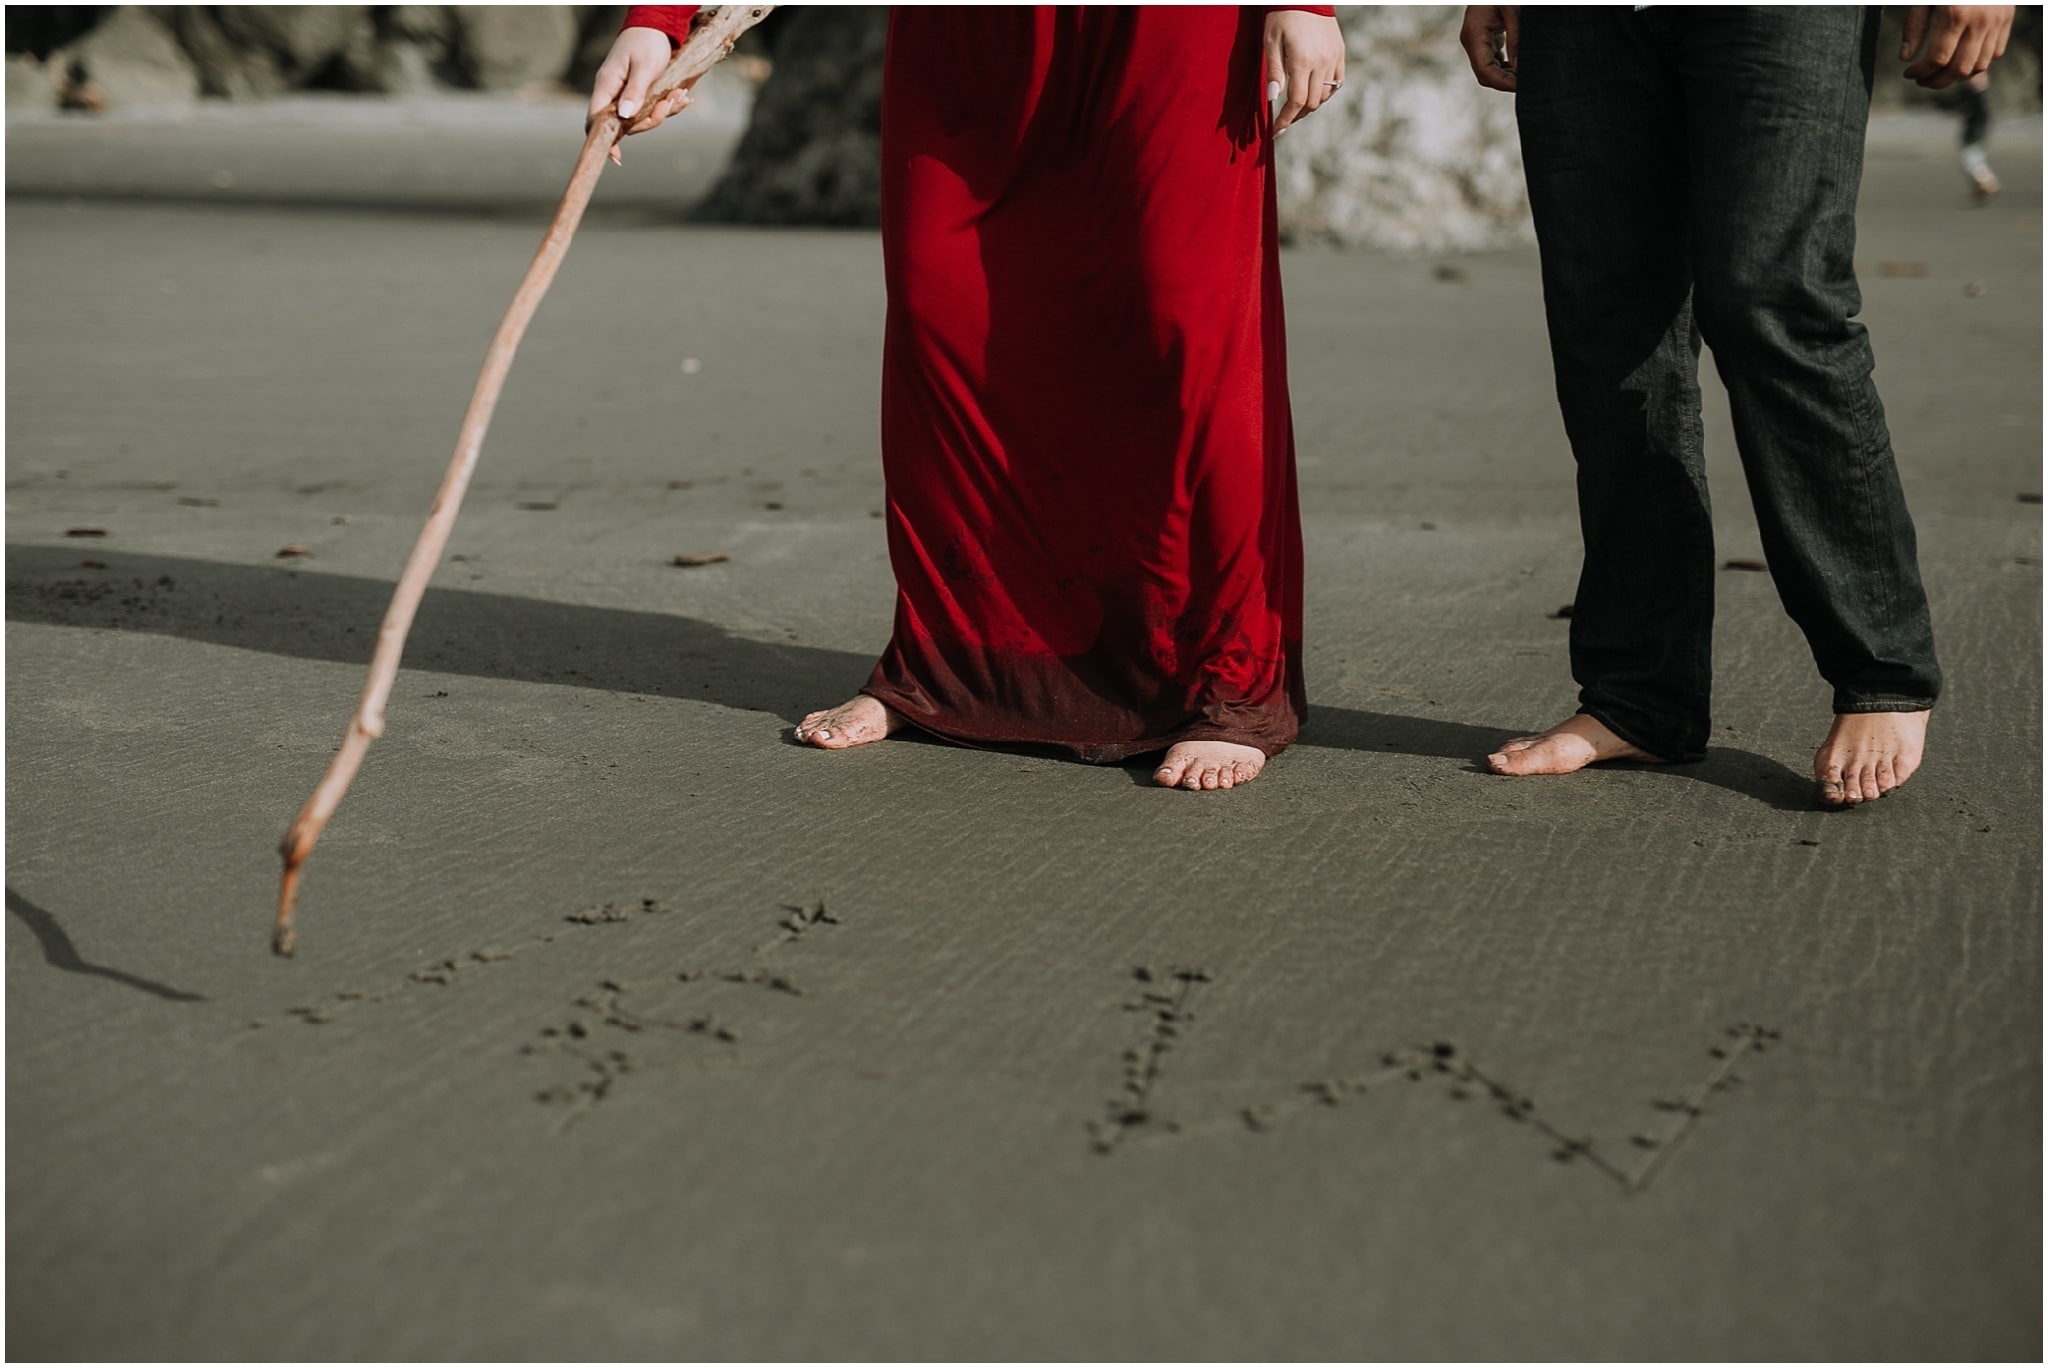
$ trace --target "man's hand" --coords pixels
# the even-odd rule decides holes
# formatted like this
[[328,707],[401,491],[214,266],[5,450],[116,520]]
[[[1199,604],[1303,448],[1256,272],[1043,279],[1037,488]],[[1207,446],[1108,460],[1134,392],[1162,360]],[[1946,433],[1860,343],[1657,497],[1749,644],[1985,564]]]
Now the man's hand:
[[1273,119],[1273,133],[1276,138],[1301,117],[1320,108],[1343,84],[1346,52],[1343,38],[1335,18],[1296,10],[1274,10],[1267,15],[1263,32],[1268,105],[1285,95],[1285,102]]
[[[654,28],[630,27],[622,30],[596,74],[586,120],[586,130],[616,99],[624,134],[635,134],[653,129],[689,103],[688,91],[672,91],[652,108],[641,111],[651,84],[672,59],[670,36]],[[608,155],[615,164],[623,163],[619,146],[615,143]]]
[[1467,6],[1460,38],[1476,79],[1484,87],[1511,93],[1515,91],[1519,23],[1517,6]]
[[1912,64],[1901,74],[1930,89],[1943,89],[1982,73],[2006,50],[2014,15],[2013,6],[1935,6],[1919,5],[1906,7],[1899,58]]

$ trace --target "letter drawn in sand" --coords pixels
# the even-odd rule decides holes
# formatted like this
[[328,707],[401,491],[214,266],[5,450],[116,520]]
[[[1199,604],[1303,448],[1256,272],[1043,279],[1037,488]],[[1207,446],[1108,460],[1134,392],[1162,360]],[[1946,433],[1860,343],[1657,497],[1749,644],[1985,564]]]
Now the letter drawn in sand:
[[1199,985],[1211,981],[1208,972],[1197,968],[1175,968],[1160,974],[1141,966],[1132,972],[1141,987],[1140,996],[1124,1005],[1124,1011],[1144,1013],[1148,1026],[1140,1043],[1124,1052],[1122,1088],[1107,1102],[1104,1116],[1088,1125],[1091,1142],[1097,1153],[1110,1154],[1133,1135],[1178,1132],[1178,1126],[1157,1116],[1152,1099],[1161,1078],[1163,1058],[1177,1043],[1194,1018],[1190,1005]]
[[[730,1064],[737,1060],[742,1027],[717,1015],[708,1005],[691,1007],[678,1015],[659,1015],[653,1007],[627,1006],[631,985],[609,978],[573,1002],[574,1012],[565,1021],[545,1027],[519,1051],[524,1056],[552,1055],[573,1063],[574,1081],[549,1085],[535,1092],[537,1102],[569,1108],[560,1125],[565,1131],[609,1097],[624,1077],[643,1066],[629,1046],[653,1036],[691,1039],[716,1051],[707,1062]],[[818,927],[841,924],[821,898],[801,905],[783,905],[777,934],[755,949],[744,967],[714,971],[686,968],[638,986],[643,1001],[656,990],[685,986],[686,1000],[695,1003],[725,987],[798,998],[805,995],[791,976],[764,963],[774,953],[805,938]]]
[[[562,933],[550,933],[530,937],[504,948],[488,947],[434,962],[379,990],[341,990],[318,1002],[289,1008],[287,1015],[306,1025],[327,1024],[348,1011],[390,1000],[425,987],[450,987],[461,976],[481,966],[508,961],[555,942]],[[562,920],[573,926],[616,925],[644,916],[666,914],[669,909],[653,898],[642,898],[637,906],[623,907],[613,902],[567,915]],[[267,1023],[253,1020],[249,1029],[259,1029]]]
[[1228,1116],[1181,1122],[1165,1115],[1160,1106],[1161,1056],[1177,1044],[1192,1018],[1187,1006],[1197,984],[1211,981],[1206,972],[1179,970],[1162,977],[1142,967],[1134,974],[1147,989],[1125,1009],[1148,1013],[1147,1029],[1138,1044],[1123,1053],[1123,1090],[1109,1102],[1106,1116],[1087,1125],[1092,1150],[1106,1156],[1129,1144],[1153,1145],[1231,1131],[1268,1132],[1312,1110],[1345,1106],[1391,1085],[1435,1083],[1450,1102],[1480,1101],[1498,1115],[1542,1140],[1556,1162],[1582,1165],[1630,1195],[1645,1190],[1708,1113],[1710,1102],[1743,1083],[1736,1066],[1750,1056],[1762,1055],[1781,1038],[1779,1030],[1741,1022],[1725,1030],[1723,1043],[1708,1049],[1713,1063],[1701,1081],[1683,1094],[1654,1100],[1650,1105],[1673,1120],[1629,1136],[1627,1161],[1595,1139],[1540,1114],[1530,1094],[1478,1065],[1449,1040],[1381,1055],[1376,1069],[1348,1077],[1330,1077],[1302,1083],[1285,1096],[1242,1106]]

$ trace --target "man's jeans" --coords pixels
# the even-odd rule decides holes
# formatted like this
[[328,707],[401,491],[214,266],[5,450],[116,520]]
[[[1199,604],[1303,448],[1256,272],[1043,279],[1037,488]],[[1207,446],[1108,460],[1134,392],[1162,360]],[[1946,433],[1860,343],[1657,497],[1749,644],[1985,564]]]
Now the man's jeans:
[[1876,9],[1799,6],[1752,8],[1522,7],[1516,100],[1560,404],[1576,460],[1585,560],[1571,625],[1571,656],[1584,710],[1633,745],[1668,759],[1700,759],[1708,739],[1715,554],[1702,455],[1698,354],[1704,337],[1729,393],[1737,441],[1770,569],[1784,607],[1804,632],[1839,713],[1925,710],[1941,688],[1914,541],[1878,396],[1853,267],[1854,223],[1878,20]]

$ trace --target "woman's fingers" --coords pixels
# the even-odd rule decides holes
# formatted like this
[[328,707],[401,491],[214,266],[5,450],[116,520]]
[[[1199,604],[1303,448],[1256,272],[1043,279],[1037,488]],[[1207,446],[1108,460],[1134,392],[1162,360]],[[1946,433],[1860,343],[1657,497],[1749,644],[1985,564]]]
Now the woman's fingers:
[[657,127],[672,115],[679,112],[689,104],[690,96],[686,90],[679,88],[668,92],[655,102],[625,128],[625,134],[638,134]]
[[1277,11],[1268,15],[1264,42],[1270,101],[1284,96],[1285,102],[1273,115],[1273,133],[1277,137],[1302,117],[1319,109],[1342,84],[1345,52],[1342,36],[1333,18],[1296,11]]
[[1284,94],[1285,101],[1274,123],[1274,132],[1276,136],[1283,132],[1308,110],[1309,72],[1298,62],[1291,65],[1292,69],[1283,68]]
[[626,62],[615,49],[596,72],[586,118],[586,129],[614,102],[624,84],[627,72]]
[[617,102],[618,114],[622,123],[633,119],[640,110],[646,99],[648,88],[660,69],[636,62],[627,74]]
[[[625,135],[648,130],[688,102],[685,95],[679,104],[665,98],[655,110],[644,109],[651,84],[667,66],[673,48],[668,35],[658,29],[636,26],[623,29],[594,76],[592,93],[586,120],[586,130],[614,104]],[[622,161],[617,143],[608,152],[614,164]]]

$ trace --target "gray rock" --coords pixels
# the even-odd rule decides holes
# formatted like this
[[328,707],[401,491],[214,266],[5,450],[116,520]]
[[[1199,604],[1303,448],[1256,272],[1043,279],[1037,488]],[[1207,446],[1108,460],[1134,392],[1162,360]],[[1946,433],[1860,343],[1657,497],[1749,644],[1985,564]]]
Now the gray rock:
[[756,97],[752,119],[723,177],[695,213],[699,219],[718,222],[871,226],[879,222],[880,95],[887,10],[871,6],[806,6],[787,9],[779,16],[772,71]]
[[383,11],[382,22],[391,37],[428,45],[438,44],[444,47],[452,44],[455,34],[454,19],[449,6],[393,6]]
[[333,69],[333,80],[344,88],[391,95],[418,95],[467,84],[455,57],[456,23],[448,6],[393,6],[373,9],[373,25],[355,30]]
[[1402,251],[1476,250],[1531,240],[1512,97],[1480,88],[1473,78],[1458,38],[1463,10],[1450,6],[1339,7],[1338,15],[1347,43],[1346,85],[1330,102],[1286,132],[1276,150],[1281,225],[1287,237]]
[[125,6],[116,8],[103,22],[72,44],[53,53],[48,68],[57,74],[67,103],[78,108],[120,110],[176,110],[195,104],[201,92],[199,73],[168,26],[151,8]]
[[350,90],[390,95],[424,95],[457,84],[447,44],[398,36],[381,23],[374,30],[361,33],[339,56],[331,74],[336,84]]
[[317,75],[372,26],[369,7],[325,5],[285,6],[213,6],[213,15],[223,34],[240,48],[269,55],[286,87],[298,87]]
[[6,56],[6,109],[11,112],[19,110],[50,110],[57,106],[60,70],[25,52]]
[[540,83],[559,83],[575,57],[579,40],[578,23],[572,7],[557,5],[526,6],[458,6],[451,9],[455,31],[454,48],[457,65],[469,83],[483,90],[510,90]]

